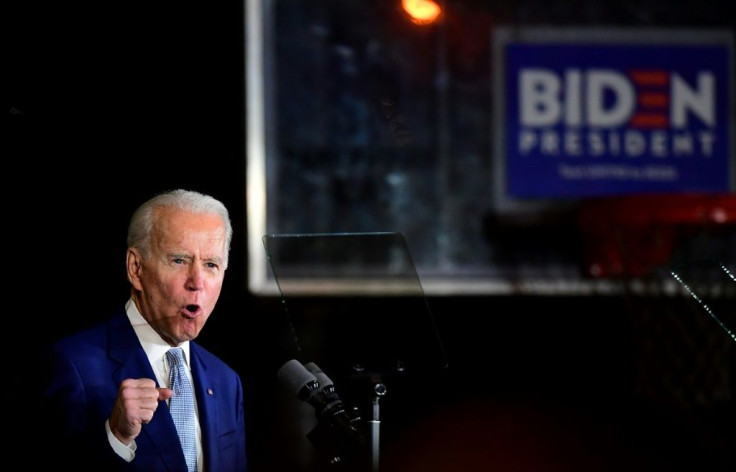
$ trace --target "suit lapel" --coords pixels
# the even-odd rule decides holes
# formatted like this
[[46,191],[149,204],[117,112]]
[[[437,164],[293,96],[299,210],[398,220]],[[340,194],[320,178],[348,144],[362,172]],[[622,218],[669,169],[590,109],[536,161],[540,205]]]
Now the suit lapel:
[[197,399],[200,425],[202,432],[202,445],[204,458],[205,470],[217,470],[216,464],[217,460],[216,442],[217,434],[216,428],[218,411],[216,397],[217,392],[208,376],[206,363],[200,354],[199,346],[195,342],[190,342],[191,365],[194,382],[194,386]]
[[[112,373],[117,386],[126,378],[156,378],[148,359],[123,310],[122,316],[114,317],[110,324],[110,330],[108,334],[110,349],[110,357],[119,363],[119,368]],[[180,449],[178,436],[166,402],[160,401],[152,420],[148,424],[144,425],[137,441],[140,447],[142,442],[147,442],[157,450],[159,454],[168,465],[170,470],[180,469],[183,463],[183,455],[170,453]]]

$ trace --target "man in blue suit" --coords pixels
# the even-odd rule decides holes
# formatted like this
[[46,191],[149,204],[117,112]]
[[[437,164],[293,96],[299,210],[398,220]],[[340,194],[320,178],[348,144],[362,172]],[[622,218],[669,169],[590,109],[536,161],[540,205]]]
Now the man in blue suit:
[[[48,370],[42,377],[43,408],[46,413],[43,430],[49,440],[47,461],[71,461],[78,470],[118,471],[246,472],[244,394],[239,374],[195,341],[218,301],[228,263],[232,229],[228,211],[222,203],[208,195],[186,190],[174,190],[153,197],[134,212],[128,227],[126,265],[131,288],[131,297],[109,320],[54,342],[46,359]],[[195,469],[188,469],[168,403],[173,394],[170,388],[166,352],[172,347],[182,347],[194,391],[197,458]]]

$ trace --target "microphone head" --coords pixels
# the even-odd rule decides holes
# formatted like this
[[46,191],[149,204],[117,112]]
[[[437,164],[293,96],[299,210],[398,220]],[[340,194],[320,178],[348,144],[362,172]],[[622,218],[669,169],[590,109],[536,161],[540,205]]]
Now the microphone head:
[[300,362],[295,359],[291,359],[282,365],[277,372],[277,378],[300,398],[303,399],[302,397],[318,387],[318,382],[317,377],[306,369]]
[[322,389],[327,389],[334,388],[334,384],[332,380],[313,362],[308,363],[303,366],[311,373],[315,376],[319,384]]

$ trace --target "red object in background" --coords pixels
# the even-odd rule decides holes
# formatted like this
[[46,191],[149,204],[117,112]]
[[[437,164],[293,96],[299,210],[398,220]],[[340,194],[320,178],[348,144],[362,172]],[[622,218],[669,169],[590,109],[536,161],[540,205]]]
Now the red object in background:
[[677,245],[683,238],[696,232],[736,224],[736,194],[660,194],[656,195],[637,195],[586,200],[582,202],[579,215],[579,223],[583,238],[585,266],[588,275],[596,278],[611,277],[643,277],[651,275],[659,267],[669,262]]

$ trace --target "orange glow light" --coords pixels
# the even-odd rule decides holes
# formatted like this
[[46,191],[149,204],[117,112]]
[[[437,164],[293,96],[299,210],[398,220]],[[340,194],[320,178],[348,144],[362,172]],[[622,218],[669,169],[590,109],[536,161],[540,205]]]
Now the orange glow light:
[[433,23],[439,16],[441,12],[441,8],[435,1],[429,0],[402,0],[402,6],[409,15],[412,22],[419,25],[425,25]]

